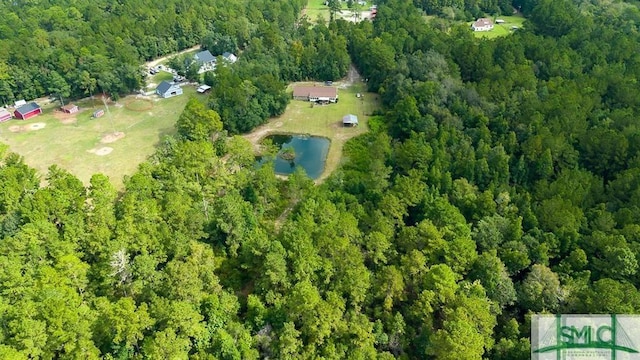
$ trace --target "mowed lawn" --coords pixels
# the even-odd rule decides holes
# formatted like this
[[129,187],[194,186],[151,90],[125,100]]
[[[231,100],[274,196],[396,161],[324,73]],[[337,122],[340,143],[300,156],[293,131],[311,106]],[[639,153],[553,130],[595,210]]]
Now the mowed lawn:
[[[307,7],[302,12],[308,17],[310,22],[314,23],[317,22],[318,18],[322,18],[326,22],[328,22],[330,18],[330,14],[329,7],[325,3],[326,0],[308,0]],[[347,3],[345,0],[342,4],[342,10],[348,10]]]
[[[379,106],[378,94],[372,93],[365,93],[367,87],[361,82],[357,82],[347,88],[338,88],[339,101],[335,104],[321,105],[313,105],[308,101],[291,100],[284,114],[271,120],[245,136],[256,145],[269,134],[285,133],[306,134],[327,137],[331,142],[324,172],[318,180],[322,180],[329,176],[339,165],[344,144],[349,139],[368,131],[368,120],[370,116]],[[359,123],[358,127],[342,127],[342,118],[349,113],[358,116]],[[300,85],[307,85],[311,83],[297,83],[290,86],[288,90],[292,91],[293,86]],[[361,94],[360,98],[356,97],[357,92]],[[318,82],[316,86],[324,86]]]
[[[44,179],[49,166],[55,164],[69,171],[87,184],[94,173],[102,173],[107,175],[118,189],[122,188],[124,175],[133,175],[139,164],[147,159],[155,150],[162,137],[175,132],[174,126],[190,96],[203,96],[197,94],[194,87],[184,86],[184,95],[168,99],[159,99],[154,95],[147,100],[138,99],[133,95],[119,100],[116,104],[109,102],[109,112],[97,119],[91,119],[94,110],[105,108],[100,100],[75,102],[80,108],[80,113],[63,115],[55,110],[59,103],[44,108],[44,114],[25,121],[13,119],[0,125],[0,142],[9,145],[10,150],[23,156],[27,164],[37,169]],[[124,133],[124,137],[109,143],[104,141],[115,132]],[[44,128],[37,130],[28,130],[29,124],[44,123]],[[109,150],[103,148],[112,148],[111,152],[105,155],[98,155]]]
[[[491,39],[499,37],[506,36],[518,30],[514,30],[511,28],[515,26],[519,29],[523,28],[523,24],[526,19],[521,16],[499,16],[492,20],[494,21],[494,28],[489,31],[480,31],[474,32],[474,36],[478,38],[482,38]],[[495,19],[500,19],[505,21],[504,23],[500,24],[495,23]],[[473,22],[469,22],[468,24],[470,27]]]

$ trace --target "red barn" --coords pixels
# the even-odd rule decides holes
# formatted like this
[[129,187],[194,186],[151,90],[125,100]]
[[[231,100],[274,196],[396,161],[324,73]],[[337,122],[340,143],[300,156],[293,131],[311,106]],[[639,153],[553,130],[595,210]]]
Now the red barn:
[[14,111],[14,114],[16,118],[26,120],[30,118],[34,117],[42,113],[42,109],[34,102],[32,102],[21,106]]

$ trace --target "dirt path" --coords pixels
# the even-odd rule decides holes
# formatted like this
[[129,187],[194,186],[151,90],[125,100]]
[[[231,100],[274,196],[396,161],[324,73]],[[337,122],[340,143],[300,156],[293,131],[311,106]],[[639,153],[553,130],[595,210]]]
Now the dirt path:
[[277,121],[276,122],[270,121],[266,123],[253,130],[251,133],[243,135],[244,138],[250,141],[253,145],[255,150],[259,150],[260,144],[260,140],[266,136],[271,132],[275,131],[278,128],[282,126],[282,123]]
[[153,60],[145,63],[146,68],[147,67],[153,67],[165,61],[174,56],[183,54],[200,48],[200,45],[197,45],[190,48],[183,50],[179,52],[170,54]]

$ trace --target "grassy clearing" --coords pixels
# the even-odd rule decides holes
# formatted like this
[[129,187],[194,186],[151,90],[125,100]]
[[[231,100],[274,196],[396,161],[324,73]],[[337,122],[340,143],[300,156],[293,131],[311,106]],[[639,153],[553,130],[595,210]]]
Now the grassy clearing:
[[[329,7],[324,4],[326,0],[309,0],[307,6],[303,11],[303,14],[307,16],[311,22],[318,22],[318,19],[322,19],[324,22],[328,22],[330,18],[330,14]],[[348,9],[347,2],[343,0],[342,5],[342,10],[340,14],[336,14],[336,18],[351,18],[353,13]],[[367,4],[363,6],[359,6],[361,10],[368,10],[371,5],[373,4],[372,1],[366,0]]]
[[154,91],[159,84],[163,81],[169,81],[169,82],[173,81],[173,74],[170,73],[165,71],[160,71],[158,74],[150,76],[147,79],[146,91]]
[[[499,16],[493,19],[494,23],[494,27],[491,31],[478,32],[474,32],[474,36],[478,38],[482,38],[491,39],[499,37],[506,36],[514,32],[511,27],[523,28],[523,24],[526,19],[521,16]],[[496,19],[500,19],[506,21],[502,24],[496,24],[495,21]],[[469,22],[468,25],[471,26],[472,22]]]
[[[27,164],[38,170],[42,175],[46,174],[48,167],[55,164],[69,171],[86,184],[94,173],[102,173],[108,176],[117,188],[122,188],[123,175],[132,175],[136,170],[138,165],[150,156],[163,136],[174,133],[174,125],[190,96],[203,96],[196,93],[195,88],[186,86],[183,95],[168,99],[159,99],[154,96],[151,101],[137,99],[133,95],[119,100],[117,104],[109,103],[109,111],[103,117],[96,119],[91,118],[93,111],[105,107],[100,100],[75,102],[80,108],[80,112],[75,114],[65,114],[55,111],[56,106],[44,107],[44,114],[26,121],[13,120],[0,124],[0,141],[8,145],[12,151],[23,156]],[[115,132],[124,132],[124,137],[110,143],[102,143],[106,136]],[[44,123],[45,127],[40,130],[26,130],[25,127],[35,123]],[[100,156],[98,150],[107,147],[112,149],[109,154]]]
[[[331,142],[324,172],[318,180],[322,180],[329,176],[339,165],[344,144],[349,139],[368,131],[368,120],[373,111],[379,107],[378,95],[374,93],[365,93],[367,87],[361,82],[357,82],[347,88],[338,89],[339,102],[335,104],[313,106],[310,102],[294,100],[289,104],[284,114],[279,117],[272,119],[266,124],[258,128],[246,136],[255,146],[267,135],[273,133],[292,133],[313,135],[327,137]],[[351,128],[342,127],[342,117],[348,114],[353,114],[359,117],[359,126]],[[357,92],[363,94],[361,98],[356,97]],[[288,89],[292,92],[292,86]],[[299,83],[293,85],[303,84]]]

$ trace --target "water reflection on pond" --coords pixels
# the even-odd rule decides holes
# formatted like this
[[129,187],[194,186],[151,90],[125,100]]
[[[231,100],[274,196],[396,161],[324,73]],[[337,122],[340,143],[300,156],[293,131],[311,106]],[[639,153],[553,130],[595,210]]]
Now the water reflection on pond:
[[[293,173],[297,166],[302,167],[311,179],[317,179],[323,173],[330,142],[327,138],[314,136],[296,135],[269,135],[264,139],[271,140],[273,144],[278,150],[278,156],[276,156],[274,163],[276,174],[287,175]],[[258,158],[259,164],[265,163],[265,159]]]

